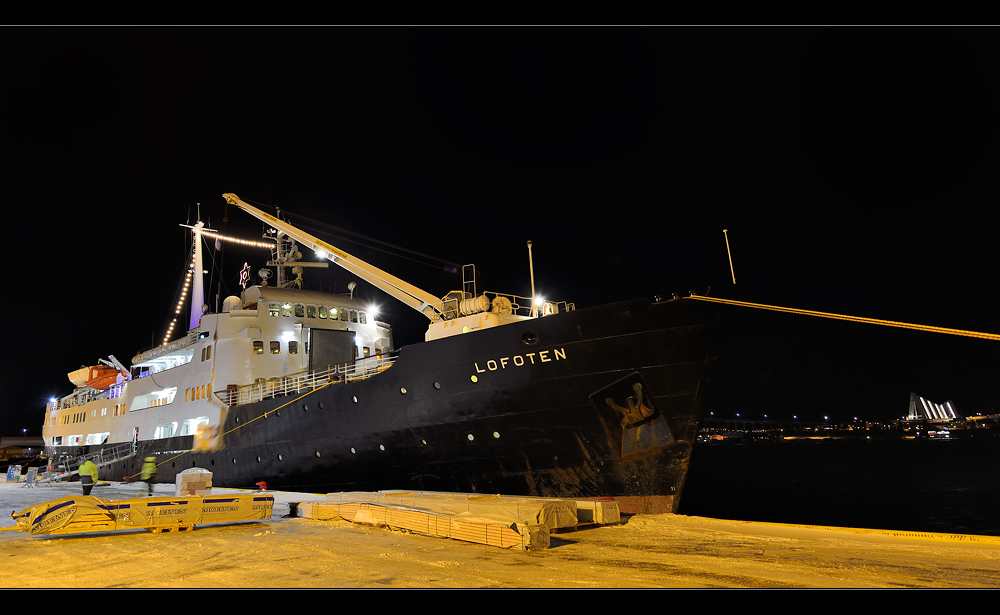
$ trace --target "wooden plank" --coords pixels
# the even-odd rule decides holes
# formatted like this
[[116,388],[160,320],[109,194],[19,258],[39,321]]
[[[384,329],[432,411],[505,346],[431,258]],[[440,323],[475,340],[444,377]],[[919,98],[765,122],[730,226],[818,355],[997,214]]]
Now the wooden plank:
[[303,502],[299,506],[304,518],[323,519],[339,518],[358,523],[402,529],[428,535],[506,548],[515,548],[527,550],[541,549],[549,547],[549,531],[542,525],[531,525],[515,519],[488,519],[469,515],[463,518],[447,512],[421,510],[367,502]]
[[480,515],[508,517],[532,525],[544,525],[550,532],[559,528],[575,527],[579,523],[576,500],[569,499],[440,492],[390,491],[373,492],[347,492],[327,494],[327,502],[367,502],[407,507],[449,514],[466,513]]

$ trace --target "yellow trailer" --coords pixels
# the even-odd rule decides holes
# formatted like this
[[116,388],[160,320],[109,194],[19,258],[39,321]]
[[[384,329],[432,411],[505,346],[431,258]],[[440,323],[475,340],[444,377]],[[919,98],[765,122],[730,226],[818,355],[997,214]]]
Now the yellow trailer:
[[271,519],[274,501],[273,495],[255,493],[175,497],[142,497],[113,501],[91,496],[67,496],[32,506],[11,515],[19,530],[34,535],[141,529],[157,532],[191,530],[198,524]]

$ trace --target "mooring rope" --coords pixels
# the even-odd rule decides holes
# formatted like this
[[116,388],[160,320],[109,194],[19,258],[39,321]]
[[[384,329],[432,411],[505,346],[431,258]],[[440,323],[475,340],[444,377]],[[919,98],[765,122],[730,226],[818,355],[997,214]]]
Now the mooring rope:
[[1000,341],[1000,334],[980,332],[916,324],[880,319],[869,318],[777,306],[703,296],[693,295],[684,298],[767,310],[804,315],[815,316],[847,321],[881,325],[916,330]]

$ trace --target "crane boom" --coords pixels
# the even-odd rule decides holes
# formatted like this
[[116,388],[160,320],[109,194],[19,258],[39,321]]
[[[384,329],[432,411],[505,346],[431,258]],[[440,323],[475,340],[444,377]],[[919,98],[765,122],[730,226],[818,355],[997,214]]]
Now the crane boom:
[[227,193],[223,195],[228,203],[236,206],[317,252],[324,251],[327,259],[356,275],[428,317],[432,321],[438,319],[443,312],[443,301],[427,292],[410,284],[299,229],[244,202],[235,194]]

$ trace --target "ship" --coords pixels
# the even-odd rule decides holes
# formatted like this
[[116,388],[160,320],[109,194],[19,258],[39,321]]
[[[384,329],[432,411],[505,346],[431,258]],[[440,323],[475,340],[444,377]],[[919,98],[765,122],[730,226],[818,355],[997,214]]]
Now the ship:
[[[677,512],[700,417],[720,352],[722,306],[675,294],[666,299],[642,298],[590,307],[481,290],[474,265],[462,267],[462,288],[440,296],[422,290],[228,193],[225,201],[264,222],[274,246],[269,264],[280,274],[272,285],[264,268],[260,284],[246,286],[213,313],[203,304],[202,251],[214,232],[199,222],[192,227],[188,289],[191,314],[187,333],[134,356],[128,369],[113,356],[69,374],[74,392],[46,404],[43,432],[50,474],[70,476],[75,462],[90,457],[99,465],[101,480],[136,480],[145,457],[156,457],[158,482],[173,483],[181,471],[211,471],[213,486],[317,493],[402,490],[581,498],[615,498],[622,512]],[[428,317],[424,341],[394,348],[392,327],[352,295],[308,290],[301,280],[304,266],[336,264]],[[321,262],[301,260],[304,247],[320,257]]]

